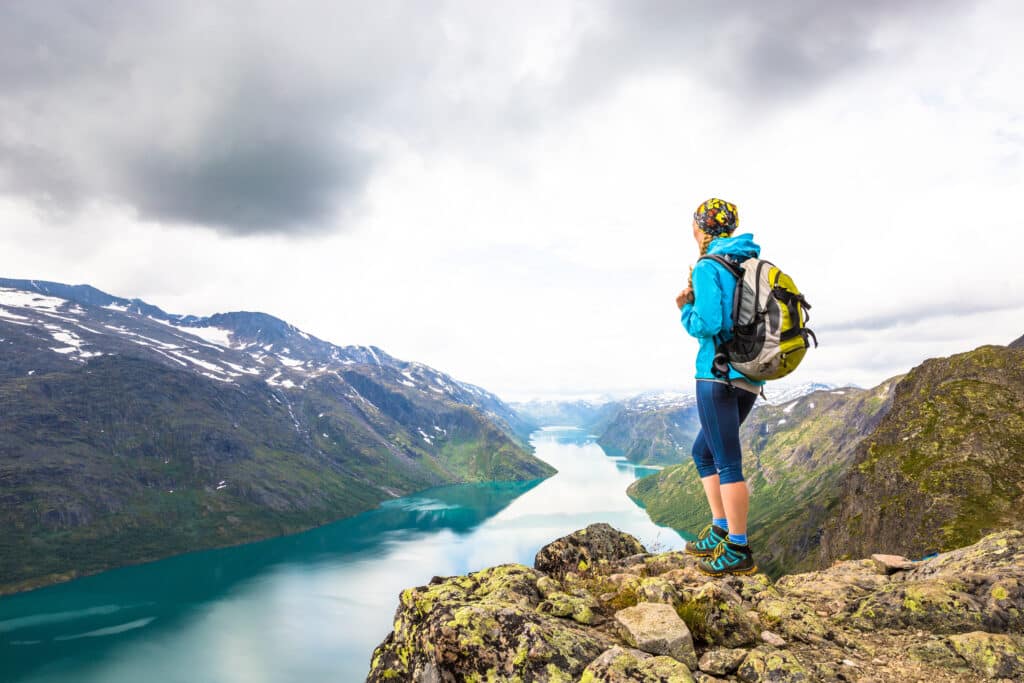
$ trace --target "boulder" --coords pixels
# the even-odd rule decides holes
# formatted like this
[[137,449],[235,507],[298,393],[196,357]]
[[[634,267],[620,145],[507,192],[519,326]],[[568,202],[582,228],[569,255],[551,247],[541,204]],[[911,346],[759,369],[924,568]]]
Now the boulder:
[[707,583],[696,591],[690,600],[679,605],[679,613],[690,627],[694,636],[703,644],[736,648],[758,643],[760,629],[754,615],[745,607],[739,594],[725,583],[716,581]]
[[912,569],[915,567],[915,563],[905,557],[899,555],[883,554],[872,554],[871,559],[878,571],[883,574],[891,574],[900,571]]
[[813,680],[801,662],[790,652],[759,647],[750,651],[738,667],[736,675],[739,680],[748,683],[757,683],[763,681],[770,681],[774,683],[802,683]]
[[725,675],[733,673],[747,656],[747,650],[736,648],[715,648],[707,651],[701,656],[697,666],[701,671],[716,675]]
[[536,609],[542,600],[536,584],[541,575],[535,570],[518,564],[505,564],[462,576],[435,579],[435,583],[402,591],[393,630],[374,651],[367,680],[371,682],[397,680],[419,681],[520,679],[538,681],[576,681],[588,663],[615,643],[608,635],[569,620],[546,615]]
[[1013,680],[1024,680],[1024,645],[1021,638],[1016,639],[1006,634],[996,634],[978,631],[949,636],[948,640],[954,651],[967,661],[972,669],[990,678],[1005,678]]
[[541,548],[536,555],[534,565],[536,569],[552,577],[560,579],[570,572],[578,574],[593,570],[598,564],[606,566],[616,561],[641,553],[646,553],[644,546],[632,535],[622,532],[605,523],[596,523],[555,540]]
[[615,613],[615,620],[624,641],[631,646],[654,655],[667,655],[686,664],[689,669],[697,669],[697,659],[692,637],[689,629],[672,606],[660,603],[640,603],[633,607],[626,608]]
[[636,649],[616,646],[605,651],[587,666],[579,683],[693,683],[695,679],[686,665],[668,656],[655,656]]
[[556,591],[551,593],[538,605],[537,610],[542,613],[550,614],[557,617],[568,617],[581,624],[598,624],[604,622],[604,617],[596,611],[599,607],[597,602],[592,596],[581,591],[582,595],[571,595],[564,592]]

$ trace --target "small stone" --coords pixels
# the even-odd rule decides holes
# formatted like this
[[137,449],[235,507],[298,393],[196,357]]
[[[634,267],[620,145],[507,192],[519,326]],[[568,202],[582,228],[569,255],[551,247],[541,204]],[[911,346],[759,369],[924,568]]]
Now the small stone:
[[690,669],[697,669],[697,659],[691,634],[685,622],[681,619],[672,606],[659,603],[641,603],[635,606],[626,608],[615,613],[615,619],[624,640],[631,646],[655,655],[667,655],[685,664]]
[[872,554],[871,559],[879,573],[888,574],[915,568],[915,563],[902,556],[887,554]]
[[703,671],[711,674],[724,675],[734,672],[745,658],[747,654],[746,650],[738,648],[720,648],[710,650],[704,653],[699,660],[698,667]]
[[760,635],[763,642],[776,647],[782,647],[786,645],[786,641],[780,636],[769,630],[763,630]]

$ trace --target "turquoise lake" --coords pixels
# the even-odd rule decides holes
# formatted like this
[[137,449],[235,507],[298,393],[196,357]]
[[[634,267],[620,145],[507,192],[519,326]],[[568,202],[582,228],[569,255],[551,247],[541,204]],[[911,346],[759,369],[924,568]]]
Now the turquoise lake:
[[609,456],[585,433],[571,428],[547,428],[531,436],[538,456],[560,470],[554,477],[534,482],[453,485],[435,488],[384,503],[377,509],[303,533],[230,548],[192,553],[142,565],[122,568],[39,590],[0,598],[0,681],[91,683],[303,683],[364,681],[373,649],[389,632],[401,589],[427,583],[433,575],[461,574],[508,561],[531,565],[535,554],[545,543],[591,523],[605,522],[634,535],[650,549],[681,549],[684,538],[674,530],[657,526],[624,493],[630,482],[653,471]]

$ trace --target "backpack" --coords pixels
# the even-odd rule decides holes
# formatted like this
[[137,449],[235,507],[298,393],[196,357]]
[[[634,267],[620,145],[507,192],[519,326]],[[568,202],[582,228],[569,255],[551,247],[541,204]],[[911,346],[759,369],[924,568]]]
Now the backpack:
[[813,338],[815,347],[819,344],[813,332],[805,326],[809,318],[807,312],[811,307],[789,276],[769,261],[750,257],[739,264],[721,255],[712,254],[699,257],[713,260],[725,267],[737,278],[732,307],[733,337],[727,341],[716,338],[716,356],[713,368],[713,375],[728,378],[728,365],[752,380],[769,380],[778,379],[791,373],[802,360]]

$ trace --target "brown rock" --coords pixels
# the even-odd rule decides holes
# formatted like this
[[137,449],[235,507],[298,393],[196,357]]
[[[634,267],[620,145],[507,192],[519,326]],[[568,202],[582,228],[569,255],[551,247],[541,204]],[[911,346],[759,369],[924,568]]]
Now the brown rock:
[[912,569],[916,564],[905,557],[899,555],[883,554],[872,554],[871,559],[878,571],[884,574],[891,574],[900,571]]

